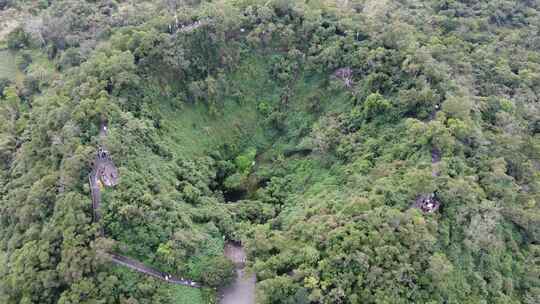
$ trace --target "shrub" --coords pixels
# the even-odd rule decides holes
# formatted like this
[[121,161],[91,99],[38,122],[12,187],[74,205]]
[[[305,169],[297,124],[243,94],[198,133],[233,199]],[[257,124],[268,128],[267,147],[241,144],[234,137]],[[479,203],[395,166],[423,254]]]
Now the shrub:
[[373,93],[368,96],[365,101],[363,105],[363,112],[365,120],[370,120],[380,116],[384,116],[391,107],[390,102],[384,98],[381,94],[377,93]]
[[5,91],[3,90],[11,84],[11,81],[9,79],[5,78],[0,78],[0,98],[3,98],[4,96],[3,92]]
[[230,260],[225,257],[221,256],[217,256],[215,257],[207,258],[202,261],[201,266],[201,278],[204,284],[215,287],[225,286],[231,283],[234,277],[234,264]]
[[19,27],[14,30],[8,35],[7,40],[8,48],[9,48],[13,50],[21,49],[26,47],[29,45],[30,39],[29,35],[24,31],[22,27]]
[[21,71],[25,71],[32,62],[32,58],[30,53],[26,51],[22,51],[24,52],[21,52],[20,56],[17,56],[16,61],[16,63],[18,67]]
[[256,149],[255,148],[251,148],[247,150],[247,151],[240,155],[236,157],[235,162],[236,165],[239,171],[244,173],[248,172],[251,168],[255,160],[256,153]]
[[66,69],[70,67],[79,66],[82,61],[82,59],[78,49],[74,48],[70,48],[61,54],[60,61],[59,60],[58,66],[61,70]]

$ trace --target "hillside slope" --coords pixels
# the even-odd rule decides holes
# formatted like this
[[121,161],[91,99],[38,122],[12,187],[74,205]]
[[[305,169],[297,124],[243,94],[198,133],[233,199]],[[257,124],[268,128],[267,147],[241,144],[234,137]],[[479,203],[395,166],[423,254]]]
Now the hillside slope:
[[[222,252],[226,241],[244,244],[248,267],[257,277],[257,303],[540,303],[540,34],[540,4],[536,1],[383,1],[284,1],[280,0],[202,1],[64,1],[44,2],[31,10],[40,27],[22,25],[9,34],[5,43],[16,56],[19,79],[0,80],[0,303],[217,303],[217,289],[233,281],[234,267]],[[93,223],[88,176],[98,146],[108,149],[121,175],[117,187],[102,189],[102,222]],[[200,291],[174,286],[111,264],[107,252],[123,254],[176,277],[193,279],[205,285]],[[99,139],[100,122],[108,121],[109,136]],[[9,0],[11,8],[23,4]]]

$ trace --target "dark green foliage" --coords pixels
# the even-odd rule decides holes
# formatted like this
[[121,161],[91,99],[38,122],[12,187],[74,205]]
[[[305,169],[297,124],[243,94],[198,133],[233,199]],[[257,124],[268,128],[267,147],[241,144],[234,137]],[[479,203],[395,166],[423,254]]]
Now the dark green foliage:
[[[15,29],[6,40],[9,48],[18,50],[21,79],[0,82],[0,303],[175,303],[179,301],[215,302],[215,291],[210,288],[190,293],[120,267],[112,267],[105,254],[114,250],[177,276],[194,278],[212,288],[231,282],[235,267],[223,255],[224,240],[242,241],[248,253],[247,265],[257,276],[258,303],[536,303],[540,302],[539,260],[540,220],[540,106],[539,5],[533,1],[430,1],[420,4],[409,1],[193,1],[174,11],[181,1],[162,3],[147,1],[40,1],[35,12],[44,21],[39,31],[28,25]],[[87,178],[97,145],[109,150],[121,176],[117,187],[103,191],[102,223],[93,224]],[[418,196],[432,193],[442,205],[434,215],[410,207]],[[106,140],[98,136],[100,122],[106,120],[109,127]],[[101,225],[108,238],[99,236]]]
[[224,257],[214,257],[205,259],[201,264],[201,278],[204,283],[210,286],[214,287],[225,286],[231,283],[233,279],[235,274],[234,267],[233,263],[228,259]]
[[5,97],[4,93],[4,89],[8,87],[11,83],[11,81],[9,79],[5,78],[0,78],[0,98],[4,98]]
[[0,0],[0,9],[4,9],[8,7],[13,4],[13,0]]
[[72,67],[78,66],[82,61],[81,55],[77,49],[75,48],[70,48],[63,53],[62,53],[61,57],[59,60],[58,66],[60,70],[63,70]]
[[22,51],[21,53],[20,51],[20,57],[17,57],[17,64],[18,68],[22,71],[25,71],[27,68],[32,62],[32,58],[30,53],[26,51]]
[[28,34],[20,27],[18,27],[9,34],[7,38],[7,44],[10,49],[15,50],[24,48],[28,46],[30,42],[30,38]]

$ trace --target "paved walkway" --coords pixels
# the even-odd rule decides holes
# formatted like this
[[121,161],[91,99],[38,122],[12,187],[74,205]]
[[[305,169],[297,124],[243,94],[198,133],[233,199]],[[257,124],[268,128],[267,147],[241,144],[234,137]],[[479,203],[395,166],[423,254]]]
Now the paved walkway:
[[220,304],[255,304],[255,291],[256,279],[255,274],[247,274],[245,271],[245,266],[246,256],[244,248],[240,245],[232,243],[227,243],[225,246],[225,255],[235,263],[237,276],[234,283],[220,291]]
[[141,273],[160,279],[168,283],[187,286],[192,287],[200,287],[199,283],[186,279],[182,278],[178,278],[149,267],[140,262],[130,258],[113,253],[109,253],[111,260],[115,263],[129,268]]
[[[93,166],[92,170],[88,177],[91,194],[92,206],[94,217],[94,222],[98,223],[101,218],[100,210],[101,200],[101,194],[100,183],[105,186],[112,186],[116,185],[118,176],[116,167],[115,166],[106,150],[99,148]],[[140,273],[160,279],[168,283],[187,286],[197,288],[202,287],[197,282],[182,278],[178,278],[149,267],[138,261],[125,256],[120,255],[113,253],[108,253],[111,260],[115,264],[127,267]],[[101,139],[107,137],[108,129],[106,124],[103,120],[100,124],[99,135]],[[100,227],[100,234],[104,237],[104,230]]]

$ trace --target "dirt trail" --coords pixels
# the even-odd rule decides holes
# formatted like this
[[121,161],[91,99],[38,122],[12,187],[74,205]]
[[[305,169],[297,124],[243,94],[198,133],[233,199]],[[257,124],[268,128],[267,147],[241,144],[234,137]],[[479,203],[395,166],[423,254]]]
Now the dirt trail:
[[229,259],[233,261],[236,267],[236,273],[237,275],[235,281],[229,286],[220,291],[220,304],[255,304],[255,289],[256,279],[255,274],[247,274],[245,271],[245,266],[246,256],[244,248],[240,245],[233,243],[227,243],[224,248],[225,254]]
[[[101,198],[101,190],[100,185],[111,187],[117,184],[118,180],[118,172],[107,151],[99,147],[96,157],[94,161],[92,170],[88,177],[91,193],[92,207],[94,215],[94,222],[98,223],[101,218],[100,212]],[[111,259],[112,262],[118,265],[124,266],[143,274],[160,279],[168,283],[187,286],[197,288],[202,287],[197,282],[182,278],[178,278],[149,267],[138,261],[125,256],[120,255],[113,253],[107,253]],[[103,120],[100,124],[99,138],[104,139],[108,133],[107,123]],[[101,226],[99,235],[104,236],[104,231]]]

